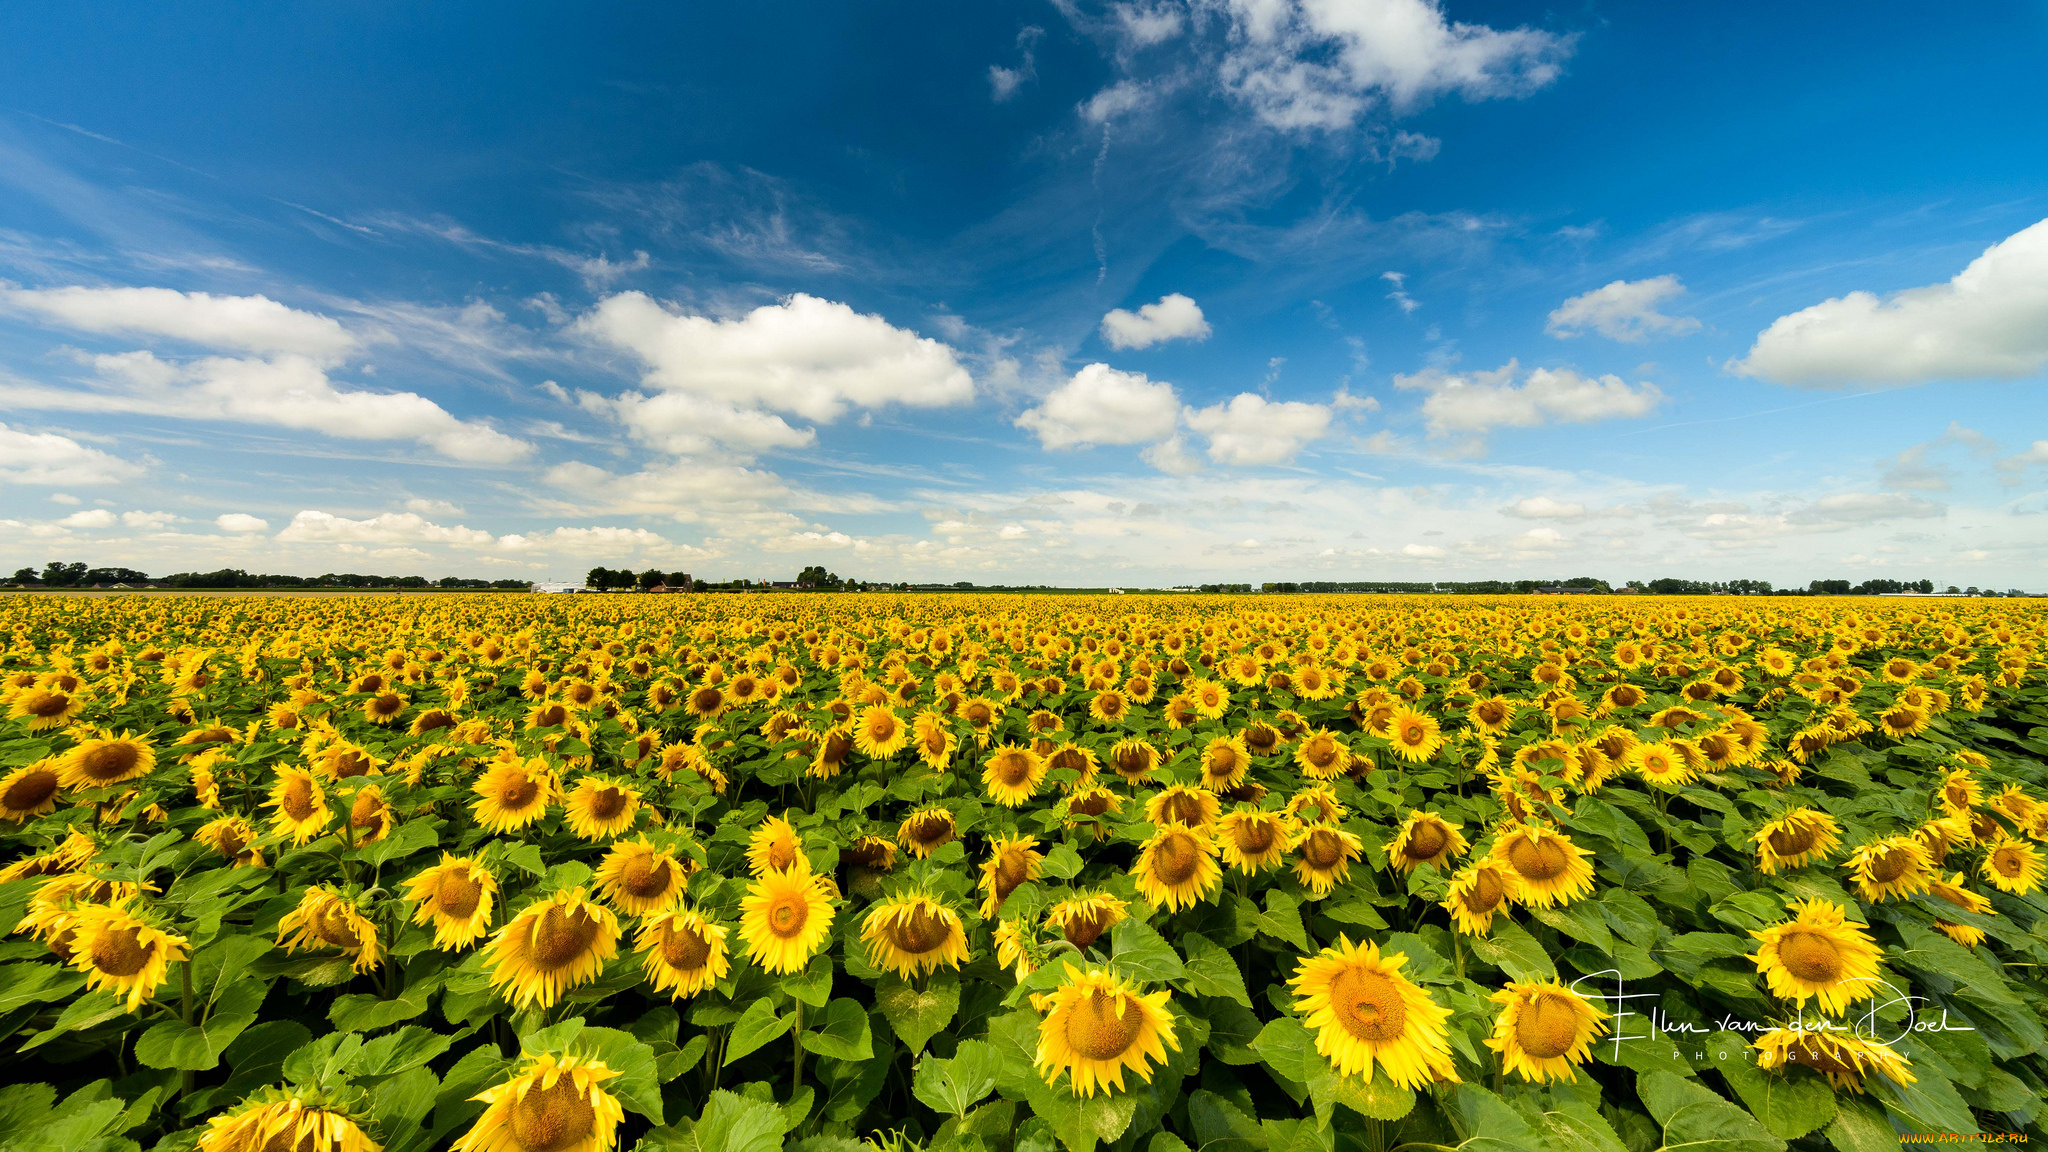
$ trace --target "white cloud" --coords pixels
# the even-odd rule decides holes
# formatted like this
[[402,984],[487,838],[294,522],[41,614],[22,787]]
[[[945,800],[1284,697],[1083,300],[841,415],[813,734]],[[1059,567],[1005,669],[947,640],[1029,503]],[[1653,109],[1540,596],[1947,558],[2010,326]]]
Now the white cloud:
[[1786,515],[1787,522],[1797,525],[1841,525],[1864,524],[1887,520],[1940,518],[1946,514],[1946,506],[1924,498],[1892,493],[1844,493],[1821,498]]
[[1034,49],[1036,42],[1043,34],[1043,29],[1036,26],[1027,26],[1019,31],[1017,45],[1022,59],[1015,69],[991,64],[988,73],[993,101],[999,103],[1005,102],[1013,97],[1024,84],[1036,78]]
[[1084,367],[1038,406],[1021,414],[1014,423],[1034,433],[1047,450],[1098,445],[1127,445],[1161,440],[1173,435],[1181,406],[1172,383],[1149,381],[1144,374],[1119,371],[1099,362]]
[[1885,298],[1860,290],[1776,319],[1758,338],[1746,357],[1729,366],[1738,373],[1791,385],[1825,387],[1859,384],[1912,385],[1947,379],[2010,379],[2034,375],[2048,365],[2048,219],[1993,245],[1947,283],[1899,291]]
[[1446,556],[1446,550],[1440,546],[1409,543],[1401,548],[1401,553],[1406,556],[1421,559],[1437,559]]
[[121,521],[126,527],[148,530],[160,530],[182,519],[172,513],[135,510],[121,514]]
[[684,392],[669,392],[651,395],[629,390],[614,399],[587,392],[578,393],[583,408],[618,420],[636,440],[675,455],[700,455],[726,446],[750,451],[807,446],[816,440],[813,429],[793,427],[779,415],[757,409],[740,407],[722,400]]
[[425,516],[460,516],[463,510],[458,505],[442,499],[414,497],[406,500],[403,506],[405,510]]
[[165,336],[205,346],[266,354],[294,354],[330,361],[356,346],[358,339],[332,318],[288,307],[263,296],[224,296],[159,288],[92,288],[75,286],[40,290],[22,289],[0,290],[0,303],[76,329],[100,334]]
[[1666,316],[1658,310],[1661,304],[1686,292],[1678,276],[1669,274],[1639,281],[1618,280],[1569,299],[1549,314],[1545,331],[1559,338],[1576,337],[1588,329],[1614,340],[1638,344],[1657,336],[1674,336],[1698,331],[1702,325],[1696,318]]
[[229,533],[244,534],[268,531],[269,524],[267,520],[245,513],[226,513],[217,517],[215,523],[218,528]]
[[1175,339],[1205,340],[1212,331],[1197,303],[1185,294],[1173,293],[1162,297],[1159,301],[1141,306],[1135,313],[1121,308],[1110,311],[1101,320],[1100,333],[1107,344],[1119,350],[1141,349]]
[[1269,125],[1286,130],[1317,129],[1334,131],[1349,128],[1381,101],[1397,113],[1413,109],[1440,94],[1457,93],[1471,100],[1526,95],[1554,81],[1571,50],[1572,39],[1527,27],[1504,31],[1480,25],[1449,22],[1434,0],[1224,0],[1232,27],[1231,44],[1219,67],[1221,85]]
[[1521,519],[1542,519],[1575,520],[1584,517],[1587,512],[1585,504],[1561,502],[1547,496],[1537,496],[1523,499],[1500,510],[1502,514]]
[[1457,374],[1434,368],[1410,375],[1395,375],[1394,382],[1398,388],[1428,392],[1421,407],[1432,435],[1481,434],[1499,427],[1527,427],[1564,423],[1590,423],[1615,418],[1640,417],[1654,410],[1664,398],[1658,387],[1646,382],[1632,386],[1615,375],[1588,377],[1570,369],[1532,369],[1520,385],[1513,383],[1520,370],[1516,360],[1498,369]]
[[118,521],[116,514],[109,510],[101,508],[80,511],[61,518],[57,523],[68,528],[102,529],[114,526]]
[[351,519],[316,510],[303,510],[275,538],[282,543],[330,543],[392,545],[489,546],[496,542],[491,532],[461,526],[445,527],[431,522],[414,513],[386,513],[366,519]]
[[504,535],[495,542],[498,549],[512,553],[551,552],[596,560],[636,556],[650,560],[688,560],[711,555],[704,549],[678,543],[646,529],[602,526],[590,527],[563,526],[544,532]]
[[65,493],[52,493],[48,498],[51,502],[66,505],[76,505],[81,502],[78,497]]
[[1405,289],[1406,274],[1396,271],[1388,271],[1381,274],[1381,279],[1393,286],[1386,298],[1396,303],[1404,314],[1411,314],[1421,306]]
[[1176,435],[1146,448],[1140,455],[1143,460],[1161,471],[1171,475],[1190,475],[1201,470],[1202,466],[1200,459],[1189,453],[1182,437]]
[[[32,433],[12,428],[0,421],[0,483],[94,486],[118,483],[139,476],[141,468],[106,453],[80,444],[71,438],[53,433]],[[75,503],[76,499],[53,496],[53,500]]]
[[1298,402],[1272,402],[1252,393],[1240,393],[1228,402],[1201,409],[1189,408],[1184,415],[1189,428],[1208,436],[1208,458],[1220,464],[1239,466],[1269,465],[1290,462],[1303,446],[1328,432],[1332,411],[1327,406]]

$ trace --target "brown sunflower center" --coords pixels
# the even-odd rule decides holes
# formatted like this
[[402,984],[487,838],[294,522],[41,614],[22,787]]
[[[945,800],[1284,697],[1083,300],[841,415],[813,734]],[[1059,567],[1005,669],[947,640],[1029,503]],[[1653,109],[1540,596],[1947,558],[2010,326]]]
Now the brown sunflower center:
[[1446,828],[1432,821],[1423,821],[1415,824],[1403,846],[1403,855],[1410,859],[1419,861],[1434,859],[1447,849],[1449,842]]
[[1817,828],[1802,824],[1780,828],[1769,835],[1768,842],[1772,852],[1781,857],[1791,857],[1801,855],[1812,849],[1818,839],[1819,832]]
[[525,809],[534,802],[540,791],[539,782],[529,775],[520,774],[501,784],[499,800],[502,807],[515,812]]
[[777,897],[771,906],[766,917],[769,930],[777,937],[787,940],[794,939],[800,935],[810,916],[809,904],[803,893],[790,893]]
[[1466,906],[1472,913],[1483,914],[1491,911],[1500,904],[1505,894],[1505,889],[1498,875],[1491,868],[1482,868],[1475,873],[1465,899]]
[[552,972],[585,956],[599,933],[600,921],[586,909],[551,905],[539,918],[532,931],[530,957],[536,967]]
[[1077,948],[1086,949],[1096,942],[1110,926],[1111,917],[1107,910],[1090,908],[1085,908],[1068,917],[1062,927],[1062,932],[1066,939]]
[[1239,823],[1235,830],[1236,846],[1241,853],[1250,856],[1258,855],[1270,851],[1277,838],[1276,826],[1269,820],[1247,820]]
[[347,751],[333,757],[330,761],[331,771],[336,778],[350,778],[367,774],[371,765],[368,756],[358,751]]
[[1392,1043],[1403,1035],[1408,1011],[1399,988],[1386,974],[1355,965],[1339,971],[1330,981],[1329,994],[1332,1011],[1347,1032],[1358,1039],[1373,1044]]
[[140,750],[134,745],[124,742],[99,744],[83,754],[79,761],[80,771],[89,778],[100,781],[118,781],[136,769],[142,760]]
[[1262,726],[1249,730],[1244,736],[1244,743],[1253,753],[1261,755],[1270,754],[1279,742],[1279,734],[1276,730]]
[[536,1081],[512,1104],[510,1121],[511,1135],[521,1152],[562,1152],[589,1137],[596,1126],[596,1113],[590,1102],[571,1076],[563,1075],[550,1087],[542,1088]]
[[103,974],[116,977],[135,976],[149,962],[155,945],[144,945],[140,939],[141,927],[133,925],[111,929],[98,933],[91,945],[89,956],[94,967]]
[[890,921],[885,930],[892,944],[900,951],[920,956],[945,944],[951,935],[951,927],[935,910],[919,905]]
[[1426,728],[1419,720],[1409,720],[1403,724],[1399,730],[1399,737],[1402,744],[1409,747],[1418,747],[1426,742],[1428,733]]
[[1992,855],[1992,862],[1997,871],[2006,877],[2015,878],[2021,875],[2025,869],[2025,864],[2018,852],[2010,848],[2001,848]]
[[332,905],[322,907],[313,914],[312,925],[316,935],[325,942],[338,948],[351,949],[358,947],[361,942],[358,932],[350,925],[346,909]]
[[376,715],[382,717],[390,717],[402,711],[405,703],[403,699],[395,694],[387,693],[374,700],[371,705],[371,711]]
[[228,827],[220,830],[217,839],[217,848],[225,857],[237,857],[244,851],[247,845],[244,837],[236,828]]
[[706,967],[711,951],[711,943],[705,936],[686,926],[670,922],[668,934],[661,944],[663,960],[672,968],[688,973]]
[[1524,836],[1517,839],[1510,847],[1507,854],[1508,860],[1520,875],[1527,879],[1540,881],[1555,878],[1565,871],[1569,862],[1568,853],[1556,839],[1548,837],[1537,838]]
[[1029,853],[1022,849],[1013,847],[1004,851],[995,863],[992,873],[992,879],[994,890],[999,899],[1006,897],[1029,878],[1032,860]]
[[1907,872],[1913,863],[1912,854],[1902,848],[1894,848],[1881,853],[1872,859],[1869,866],[1869,873],[1872,879],[1879,883],[1887,883],[1897,880]]
[[58,777],[56,773],[47,769],[33,769],[8,785],[4,792],[0,794],[0,806],[16,811],[32,810],[40,806],[54,795],[58,787]]
[[440,875],[433,890],[436,908],[443,915],[458,919],[470,917],[480,904],[483,892],[481,885],[465,868],[451,868]]
[[1005,785],[1012,787],[1022,786],[1029,778],[1031,774],[1030,758],[1022,751],[1013,751],[998,755],[994,766],[996,778]]
[[1202,854],[1194,838],[1183,831],[1169,834],[1155,847],[1152,870],[1155,878],[1166,885],[1177,886],[1188,882],[1199,870]]
[[1070,1046],[1083,1057],[1094,1060],[1114,1060],[1126,1053],[1142,1032],[1144,1020],[1142,1007],[1130,996],[1119,993],[1112,994],[1098,989],[1074,1006],[1066,1021],[1066,1037]]
[[455,726],[455,718],[448,712],[436,709],[428,712],[418,720],[417,725],[421,732]]
[[1204,807],[1199,798],[1191,793],[1182,792],[1171,795],[1166,800],[1162,814],[1170,821],[1186,825],[1195,825],[1204,823]]
[[62,715],[70,706],[71,702],[68,697],[60,693],[44,691],[29,694],[24,707],[28,714],[39,719],[44,719]]
[[1344,846],[1337,834],[1326,829],[1318,829],[1311,832],[1303,843],[1303,858],[1316,870],[1326,871],[1334,868],[1345,859]]
[[1070,801],[1069,808],[1071,812],[1089,816],[1100,816],[1108,810],[1112,798],[1107,793],[1090,793]]
[[612,820],[621,815],[627,808],[629,799],[624,791],[615,787],[604,787],[593,793],[589,803],[590,815],[599,820]]
[[619,885],[624,891],[637,898],[650,899],[662,896],[668,891],[673,881],[673,867],[668,859],[654,855],[633,857],[621,869]]
[[778,871],[785,870],[794,864],[798,858],[797,846],[785,838],[769,844],[766,856],[769,868]]
[[316,806],[312,781],[303,775],[294,775],[287,779],[279,803],[280,809],[294,821],[304,821],[314,814]]
[[1785,935],[1778,943],[1778,956],[1783,966],[1796,977],[1809,982],[1827,984],[1839,979],[1846,967],[1845,960],[1837,943],[1827,935],[1811,931],[1795,931]]
[[938,814],[924,816],[913,824],[910,830],[913,839],[922,845],[936,845],[950,839],[953,833],[953,825],[949,817]]
[[1550,1059],[1561,1055],[1570,1049],[1578,1034],[1579,1020],[1574,1006],[1562,996],[1544,993],[1523,1006],[1517,1017],[1514,1032],[1521,1049],[1537,1059]]

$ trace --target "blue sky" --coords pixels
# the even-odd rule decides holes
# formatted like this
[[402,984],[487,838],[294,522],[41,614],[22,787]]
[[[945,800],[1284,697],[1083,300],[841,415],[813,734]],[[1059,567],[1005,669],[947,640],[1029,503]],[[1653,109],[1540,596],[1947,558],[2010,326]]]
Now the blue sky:
[[1427,0],[1070,0],[1004,5],[612,6],[596,14],[539,5],[61,5],[0,15],[0,560],[268,570],[570,577],[595,563],[781,578],[812,562],[867,579],[1156,584],[1283,579],[1927,577],[1943,584],[2035,587],[2048,551],[2048,160],[2037,140],[2048,105],[2048,6],[1989,2],[1930,18],[1922,5],[1431,4]]

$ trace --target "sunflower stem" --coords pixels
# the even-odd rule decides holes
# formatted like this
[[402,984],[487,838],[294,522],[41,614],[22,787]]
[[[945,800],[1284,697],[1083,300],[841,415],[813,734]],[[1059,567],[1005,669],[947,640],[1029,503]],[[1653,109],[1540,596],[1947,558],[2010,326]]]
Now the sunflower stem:
[[793,1101],[801,1088],[803,1055],[802,1037],[803,1033],[803,1001],[795,1001],[793,1016],[792,1039],[792,1049],[793,1055],[791,1100]]

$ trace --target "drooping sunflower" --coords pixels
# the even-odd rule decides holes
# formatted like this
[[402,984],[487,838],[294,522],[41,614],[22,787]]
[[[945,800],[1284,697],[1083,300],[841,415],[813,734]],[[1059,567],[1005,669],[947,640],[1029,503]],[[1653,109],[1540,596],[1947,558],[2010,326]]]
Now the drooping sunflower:
[[1062,985],[1046,996],[1036,1055],[1036,1068],[1048,1084],[1056,1084],[1061,1073],[1068,1074],[1073,1095],[1092,1096],[1097,1089],[1123,1091],[1126,1069],[1149,1084],[1154,1064],[1165,1064],[1167,1047],[1180,1051],[1173,1018],[1166,1008],[1171,993],[1165,990],[1147,994],[1107,970],[1092,968],[1081,970],[1068,961]]
[[924,859],[957,837],[956,825],[952,813],[945,808],[929,807],[913,813],[900,824],[897,839],[911,855]]
[[1441,870],[1453,856],[1464,856],[1470,846],[1461,833],[1462,825],[1448,821],[1437,813],[1412,810],[1386,849],[1391,863],[1405,874],[1426,862]]
[[88,988],[107,991],[125,1003],[126,1012],[135,1013],[166,979],[171,963],[184,960],[188,955],[186,938],[165,932],[121,906],[89,904],[73,909],[69,964],[87,977]]
[[970,958],[964,927],[960,915],[926,893],[893,896],[877,903],[863,920],[861,936],[867,942],[869,959],[874,966],[906,978],[934,971],[941,967],[958,968]]
[[1514,878],[1509,897],[1523,903],[1545,908],[1570,903],[1591,894],[1593,883],[1593,869],[1587,858],[1591,854],[1557,831],[1532,825],[1520,825],[1500,836],[1493,848],[1490,857]]
[[469,1131],[452,1145],[452,1152],[608,1152],[617,1145],[617,1129],[624,1116],[622,1104],[601,1085],[618,1074],[600,1061],[585,1056],[545,1054],[529,1057],[513,1077],[471,1098],[488,1104]]
[[1466,866],[1453,877],[1441,906],[1449,912],[1458,931],[1467,935],[1482,936],[1489,934],[1493,916],[1502,909],[1517,882],[1509,869],[1494,860],[1483,859]]
[[1803,1004],[1809,999],[1817,999],[1823,1012],[1838,1016],[1851,1004],[1874,996],[1878,987],[1877,966],[1883,954],[1862,926],[1847,921],[1843,907],[1822,898],[1789,904],[1792,918],[1750,933],[1760,944],[1758,952],[1747,957],[1755,962],[1774,996]]
[[154,770],[157,756],[149,744],[126,731],[117,736],[102,736],[80,742],[60,760],[60,782],[66,788],[91,788],[104,787],[140,778]]
[[1964,815],[1983,803],[1983,789],[1969,768],[1959,767],[1949,771],[1944,778],[1940,792],[1940,802],[1945,812],[1951,815]]
[[1305,1024],[1316,1033],[1316,1048],[1342,1075],[1373,1079],[1376,1065],[1395,1084],[1417,1089],[1435,1081],[1459,1081],[1450,1055],[1445,1023],[1451,1014],[1399,971],[1406,962],[1405,954],[1381,954],[1376,943],[1355,946],[1341,934],[1336,944],[1299,963],[1290,983],[1295,991],[1295,1011],[1305,1014]]
[[673,1000],[694,996],[713,987],[730,972],[726,929],[695,912],[680,908],[651,914],[642,920],[635,942],[636,951],[644,954],[643,973],[656,991],[667,991]]
[[32,687],[15,694],[11,700],[10,715],[25,720],[29,731],[43,731],[64,727],[82,710],[86,702],[82,695],[53,688]]
[[530,903],[491,938],[483,953],[484,963],[491,967],[490,984],[516,1008],[551,1008],[564,992],[594,980],[607,962],[616,956],[620,927],[611,910],[585,899],[583,888],[561,889]]
[[1404,760],[1413,763],[1423,762],[1433,758],[1445,743],[1437,719],[1404,704],[1396,708],[1387,721],[1387,737],[1391,743],[1393,752]]
[[1224,863],[1242,872],[1254,874],[1278,865],[1285,857],[1293,843],[1295,831],[1292,820],[1284,814],[1247,809],[1239,809],[1223,816],[1216,822],[1215,833]]
[[854,726],[853,737],[856,748],[871,759],[884,760],[893,756],[909,742],[912,730],[893,709],[886,705],[873,705],[861,710]]
[[411,921],[418,925],[433,924],[436,947],[444,951],[457,951],[467,948],[489,932],[498,885],[492,873],[473,857],[460,857],[444,852],[440,862],[406,881],[405,898],[416,905]]
[[2046,867],[2038,850],[2032,843],[2002,834],[1988,846],[1986,857],[1980,867],[1980,875],[2002,891],[2015,895],[2027,895],[2040,885]]
[[1115,925],[1126,918],[1126,908],[1123,901],[1105,894],[1094,893],[1056,901],[1046,912],[1046,924],[1060,933],[1072,945],[1085,951]]
[[620,912],[629,916],[643,917],[674,909],[682,899],[690,869],[688,865],[669,851],[655,846],[644,835],[633,841],[617,843],[607,853],[593,876],[600,897]]
[[1577,1081],[1574,1066],[1587,1060],[1591,1041],[1608,1030],[1603,1022],[1611,1016],[1557,979],[1545,982],[1515,982],[1489,997],[1502,1006],[1486,1045],[1500,1055],[1503,1068],[1527,1080],[1543,1082],[1553,1079]]
[[1840,826],[1830,814],[1811,808],[1802,807],[1791,810],[1760,828],[1751,838],[1757,846],[1758,869],[1766,875],[1774,875],[1781,869],[1793,869],[1825,859],[1840,842]]
[[[1967,912],[1979,915],[1995,915],[1990,901],[1985,897],[1966,888],[1966,877],[1959,872],[1951,875],[1945,880],[1938,877],[1930,883],[1929,890],[1931,895]],[[1981,941],[1983,933],[1979,929],[1965,928],[1964,935],[1974,934],[1976,939],[1962,941],[1969,947]],[[1946,931],[1952,927],[1964,927],[1936,921]],[[1953,939],[1955,932],[1949,932]]]
[[1216,792],[1228,791],[1243,783],[1248,775],[1250,764],[1249,753],[1240,742],[1230,737],[1218,736],[1210,740],[1204,749],[1201,760],[1201,786]]
[[379,786],[373,784],[360,787],[350,801],[350,808],[345,835],[352,846],[361,847],[387,837],[396,825],[396,816]]
[[1131,870],[1141,894],[1153,905],[1174,911],[1200,903],[1210,897],[1221,886],[1222,872],[1217,860],[1218,848],[1208,832],[1202,829],[1170,826],[1159,829],[1142,847],[1138,859]]
[[922,762],[938,771],[948,768],[958,744],[957,737],[953,734],[949,719],[939,712],[927,710],[919,713],[912,723],[912,744]]
[[1037,970],[1040,958],[1035,951],[1035,934],[1029,931],[1022,920],[999,921],[992,933],[992,942],[995,947],[997,962],[1000,967],[1013,971],[1015,978],[1021,982]]
[[1028,747],[1006,744],[990,749],[986,754],[981,780],[990,797],[1006,807],[1015,808],[1027,802],[1044,782],[1048,769],[1045,759]]
[[1295,794],[1288,802],[1285,811],[1289,817],[1309,823],[1338,823],[1345,819],[1348,811],[1338,798],[1333,790],[1326,786],[1319,785],[1306,788]]
[[268,1149],[287,1149],[291,1152],[380,1152],[381,1146],[371,1139],[359,1122],[338,1104],[308,1089],[273,1087],[224,1113],[210,1118],[207,1129],[197,1140],[198,1152],[263,1152]]
[[355,971],[361,973],[374,970],[381,961],[382,951],[375,926],[359,911],[354,902],[329,888],[313,887],[306,891],[297,907],[279,921],[277,941],[288,953],[326,948],[338,949],[348,956]]
[[1914,838],[1907,836],[1895,836],[1878,839],[1857,849],[1843,865],[1851,871],[1853,887],[1862,899],[1875,903],[1895,898],[1906,899],[1925,891],[1936,873],[1925,848]]
[[270,798],[263,806],[277,808],[271,822],[276,832],[290,837],[294,845],[302,845],[320,836],[325,830],[332,817],[325,793],[311,772],[297,768],[285,767],[278,770],[278,780],[270,792]]
[[1214,823],[1220,811],[1220,802],[1215,794],[1205,789],[1175,784],[1168,787],[1153,796],[1146,804],[1146,819],[1156,825],[1174,824],[1192,827],[1208,827]]
[[532,825],[542,819],[560,791],[555,777],[544,759],[536,756],[522,761],[496,761],[473,785],[472,792],[480,798],[471,805],[471,812],[482,827],[494,833],[511,833]]
[[1306,735],[1295,747],[1292,759],[1307,777],[1317,780],[1332,780],[1344,774],[1353,764],[1354,754],[1335,733],[1325,729],[1318,729]]
[[58,760],[45,759],[13,769],[0,779],[0,820],[21,823],[55,810],[55,798],[62,782]]
[[803,840],[784,818],[770,816],[750,835],[747,856],[749,869],[756,877],[789,869],[805,859]]
[[1798,1027],[1780,1027],[1767,1032],[1751,1045],[1758,1051],[1757,1066],[1764,1069],[1780,1069],[1795,1063],[1820,1071],[1837,1091],[1846,1089],[1859,1095],[1865,1093],[1865,1077],[1877,1074],[1903,1086],[1917,1082],[1908,1061],[1885,1044],[1861,1038],[1850,1032]]
[[813,954],[827,942],[836,912],[820,878],[813,875],[806,860],[782,872],[769,872],[753,881],[741,903],[742,914],[740,930],[750,958],[773,974],[786,974],[804,970]]
[[255,828],[244,817],[227,815],[215,819],[193,831],[193,840],[207,845],[229,862],[230,867],[265,867],[265,859],[257,843],[259,837]]
[[1363,843],[1358,837],[1336,826],[1319,824],[1308,827],[1295,838],[1294,849],[1298,855],[1294,868],[1295,876],[1317,897],[1326,895],[1347,879],[1351,863],[1363,856]]
[[1038,840],[1028,836],[999,836],[992,844],[990,858],[981,865],[980,887],[985,896],[978,911],[983,919],[994,919],[1010,894],[1023,884],[1038,878],[1041,874],[1043,855],[1037,850]]
[[1107,815],[1121,810],[1122,800],[1108,789],[1100,787],[1081,787],[1072,792],[1065,801],[1066,815],[1064,826],[1082,831],[1094,839],[1101,839],[1109,834],[1108,826],[1102,818]]
[[1134,737],[1117,742],[1110,750],[1109,767],[1127,783],[1135,784],[1148,780],[1159,764],[1159,751],[1153,745],[1142,739]]
[[596,842],[616,837],[631,830],[643,799],[640,790],[622,781],[600,775],[583,775],[563,799],[565,822],[573,834],[585,841]]

